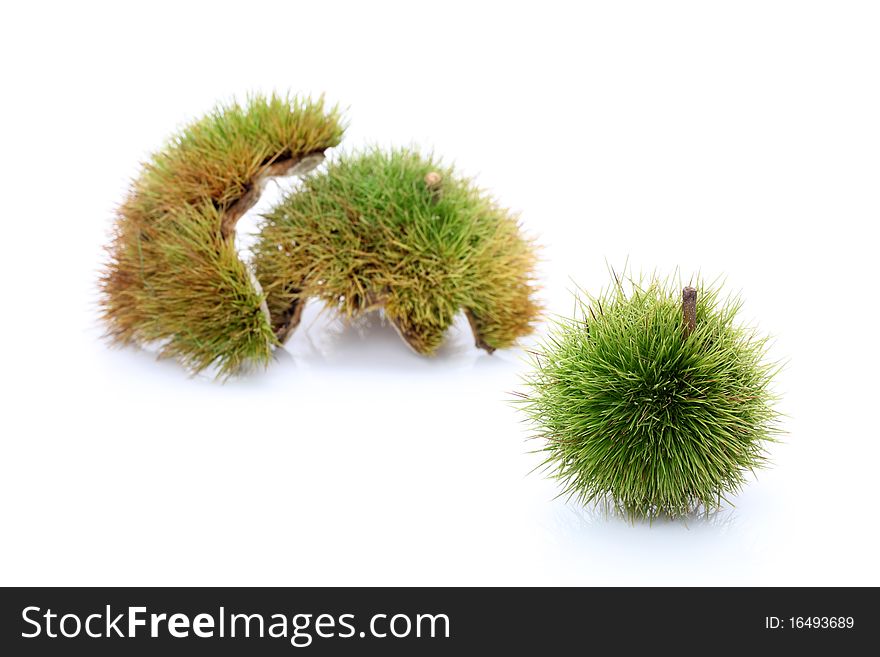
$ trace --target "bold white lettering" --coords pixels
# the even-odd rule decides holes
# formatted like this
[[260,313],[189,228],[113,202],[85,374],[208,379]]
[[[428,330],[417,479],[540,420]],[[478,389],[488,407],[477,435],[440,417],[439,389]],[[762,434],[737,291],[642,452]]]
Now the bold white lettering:
[[[398,614],[392,617],[390,624],[391,633],[397,638],[407,637],[410,632],[411,628],[411,622],[409,618],[404,614]],[[406,623],[406,630],[402,633],[397,633],[395,630],[395,624],[398,619],[403,619]]]
[[42,629],[40,624],[36,621],[28,617],[29,611],[40,611],[39,607],[30,606],[22,609],[22,619],[36,628],[36,631],[30,634],[22,632],[21,636],[24,638],[33,638],[39,636]]
[[349,623],[346,619],[353,619],[355,615],[351,614],[341,614],[338,619],[340,626],[348,629],[351,631],[345,634],[339,633],[336,635],[341,638],[349,638],[354,636],[356,631],[353,625]]
[[178,613],[170,616],[168,620],[168,628],[171,635],[177,638],[186,638],[189,634],[189,618],[184,614]]
[[58,635],[52,632],[51,625],[52,619],[58,616],[50,611],[52,610],[47,610],[44,615],[46,622],[46,635],[51,638],[56,638]]
[[375,621],[379,618],[387,618],[387,615],[383,614],[377,614],[372,617],[370,623],[370,627],[371,635],[379,638],[383,638],[387,636],[387,633],[379,634],[375,629]]
[[193,630],[196,635],[202,638],[208,638],[213,637],[214,631],[214,619],[211,615],[202,613],[196,616],[193,621]]
[[322,638],[331,638],[335,636],[335,632],[323,633],[322,631],[323,627],[328,627],[332,630],[335,629],[335,618],[329,614],[321,614],[316,619],[315,627],[317,635]]
[[[62,616],[60,620],[60,630],[62,635],[67,638],[73,638],[79,635],[81,628],[81,622],[78,616],[71,614],[67,614]],[[75,622],[75,631],[72,633],[68,633],[65,629],[65,621],[72,618]]]
[[129,612],[128,634],[129,638],[136,638],[137,626],[146,626],[146,619],[138,619],[138,614],[147,612],[145,607],[129,607],[128,614]]
[[167,614],[151,614],[151,637],[156,638],[159,636],[159,622],[167,620]]
[[[292,623],[294,630],[291,636],[290,643],[296,647],[307,647],[312,643],[312,639],[311,635],[303,631],[309,627],[311,616],[311,614],[298,614],[292,617]],[[297,643],[299,639],[305,640],[301,643]]]
[[85,624],[86,634],[90,637],[95,638],[99,638],[103,635],[91,632],[91,625],[92,619],[99,619],[101,618],[100,614],[92,614],[87,617]]
[[123,617],[123,613],[118,615],[111,622],[112,614],[110,605],[106,605],[106,635],[109,639],[111,635],[111,629],[116,632],[118,637],[124,637],[124,635],[117,625]]
[[438,614],[434,615],[428,614],[421,614],[416,616],[416,636],[421,638],[421,624],[423,619],[430,620],[430,637],[436,637],[436,622],[441,619],[444,621],[444,635],[447,639],[450,635],[450,622],[448,616],[444,614]]
[[244,614],[232,614],[230,621],[230,636],[235,638],[235,626],[236,620],[241,619],[245,620],[245,637],[250,638],[250,624],[252,620],[257,619],[259,626],[259,633],[257,636],[263,637],[264,633],[264,624],[263,617],[257,613],[249,616]]
[[281,614],[275,614],[271,616],[272,620],[279,619],[271,624],[269,628],[269,636],[273,638],[287,638],[287,632],[288,622],[287,617]]

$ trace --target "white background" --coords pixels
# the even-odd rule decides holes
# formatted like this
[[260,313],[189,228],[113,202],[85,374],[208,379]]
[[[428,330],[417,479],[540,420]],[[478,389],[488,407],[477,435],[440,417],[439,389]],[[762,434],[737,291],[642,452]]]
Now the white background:
[[[876,4],[843,2],[631,3],[258,3],[14,3],[4,7],[0,40],[3,222],[0,501],[0,583],[124,585],[559,584],[880,584],[878,532],[877,224],[880,207],[880,23]],[[554,499],[557,485],[531,470],[539,460],[510,398],[525,368],[522,350],[484,355],[460,324],[436,359],[412,355],[387,326],[345,327],[313,305],[289,346],[267,372],[221,385],[140,351],[108,349],[96,313],[96,280],[114,213],[139,165],[176,128],[236,94],[287,89],[326,96],[348,107],[346,146],[419,144],[447,158],[513,209],[544,247],[542,298],[552,313],[569,313],[573,285],[597,290],[608,283],[607,266],[726,276],[728,288],[746,298],[744,318],[776,337],[772,356],[790,363],[778,382],[788,436],[771,450],[775,466],[749,485],[731,507],[708,519],[633,525]]]

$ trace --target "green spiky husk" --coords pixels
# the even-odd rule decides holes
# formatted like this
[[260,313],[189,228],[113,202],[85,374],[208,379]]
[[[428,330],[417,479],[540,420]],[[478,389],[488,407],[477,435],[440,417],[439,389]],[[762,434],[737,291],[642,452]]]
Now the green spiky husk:
[[655,279],[643,285],[633,281],[629,294],[620,282],[599,296],[579,298],[576,318],[560,320],[534,358],[534,370],[527,378],[528,393],[520,400],[543,444],[544,468],[563,484],[563,493],[585,504],[604,502],[630,517],[680,516],[702,509],[708,512],[719,508],[728,494],[738,491],[746,480],[746,473],[766,463],[766,445],[778,432],[770,383],[779,366],[766,362],[767,339],[735,322],[741,303],[738,299],[720,300],[717,288],[698,283],[696,331],[686,336],[682,314],[681,287]]
[[[254,254],[255,272],[267,296],[268,306],[278,334],[284,333],[293,308],[314,296],[349,317],[380,307],[414,350],[428,355],[437,349],[458,310],[467,312],[480,345],[490,350],[506,347],[532,330],[540,308],[533,297],[535,248],[522,234],[516,218],[440,162],[410,150],[383,151],[374,149],[338,158],[323,171],[306,179],[301,187],[266,216]],[[424,180],[429,172],[438,172],[443,182],[433,190]]]
[[263,307],[265,299],[236,253],[234,242],[234,213],[243,197],[260,192],[253,186],[279,162],[295,161],[339,144],[343,130],[336,108],[325,109],[323,101],[274,96],[252,96],[247,103],[219,106],[210,114],[183,129],[147,161],[119,210],[108,262],[100,280],[102,310],[110,338],[121,343],[159,343],[162,355],[175,357],[195,372],[213,366],[221,377],[229,375],[246,364],[267,364],[276,340]]

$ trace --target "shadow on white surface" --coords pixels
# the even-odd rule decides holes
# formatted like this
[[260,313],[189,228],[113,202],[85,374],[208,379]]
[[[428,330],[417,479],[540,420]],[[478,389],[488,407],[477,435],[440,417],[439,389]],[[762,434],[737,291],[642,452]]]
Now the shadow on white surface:
[[[318,302],[310,302],[304,311],[302,323],[283,347],[274,350],[272,360],[266,368],[255,367],[225,381],[226,387],[261,387],[270,381],[291,376],[297,371],[326,371],[329,375],[335,370],[381,374],[436,375],[474,369],[507,369],[522,363],[521,349],[499,350],[490,355],[475,346],[470,328],[463,315],[459,315],[448,331],[444,342],[433,355],[425,356],[413,351],[380,312],[373,312],[350,322]],[[216,385],[216,371],[211,368],[193,376],[175,359],[158,357],[158,347],[116,346],[100,339],[96,329],[88,331],[98,347],[100,359],[112,368],[122,367],[129,371],[138,371],[141,377],[166,382],[186,379]]]
[[706,529],[721,529],[731,527],[737,520],[736,509],[732,507],[724,507],[708,512],[694,512],[682,517],[676,518],[665,516],[650,519],[646,518],[630,518],[616,509],[608,502],[601,502],[586,506],[581,506],[574,502],[567,502],[563,510],[557,510],[560,528],[567,524],[571,525],[569,533],[593,530],[600,526],[619,525],[638,531],[645,529],[663,531],[684,529],[700,531]]
[[491,355],[476,347],[468,323],[462,315],[457,316],[440,348],[431,356],[420,355],[412,350],[379,310],[349,321],[317,302],[309,302],[304,310],[301,324],[282,349],[277,350],[277,361],[295,366],[320,366],[335,369],[382,371],[425,371],[497,366],[517,357],[499,350]]
[[[573,502],[557,499],[535,508],[535,523],[541,527],[544,539],[544,554],[553,560],[545,569],[545,575],[557,584],[697,585],[718,583],[745,584],[759,582],[776,568],[785,568],[778,560],[769,558],[770,546],[790,543],[792,539],[790,523],[786,521],[781,491],[766,483],[751,481],[731,502],[715,512],[694,514],[678,519],[631,520],[600,503],[585,507]],[[533,487],[548,490],[551,482],[535,482]]]

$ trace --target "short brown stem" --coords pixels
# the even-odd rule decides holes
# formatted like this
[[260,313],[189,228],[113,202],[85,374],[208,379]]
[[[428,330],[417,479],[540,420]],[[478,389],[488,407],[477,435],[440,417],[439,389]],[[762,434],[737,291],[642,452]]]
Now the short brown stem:
[[691,335],[696,328],[696,313],[697,291],[695,288],[689,286],[682,289],[682,310],[684,325],[684,332],[686,337]]
[[433,202],[436,202],[440,196],[442,185],[442,175],[436,171],[431,171],[425,175],[424,180],[426,186],[431,193]]

